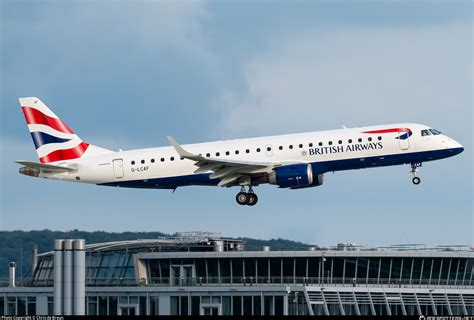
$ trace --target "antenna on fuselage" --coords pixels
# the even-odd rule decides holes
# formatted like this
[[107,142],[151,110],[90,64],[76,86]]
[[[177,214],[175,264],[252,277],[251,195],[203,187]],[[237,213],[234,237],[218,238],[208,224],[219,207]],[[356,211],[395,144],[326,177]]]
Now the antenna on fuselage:
[[347,128],[343,125],[342,127],[347,130]]

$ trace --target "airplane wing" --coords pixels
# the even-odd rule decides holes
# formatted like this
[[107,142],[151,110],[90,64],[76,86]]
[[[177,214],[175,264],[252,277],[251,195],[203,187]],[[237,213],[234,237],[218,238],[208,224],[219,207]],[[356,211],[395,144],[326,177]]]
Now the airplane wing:
[[250,178],[255,177],[264,176],[272,171],[272,169],[280,164],[269,162],[250,162],[244,161],[226,160],[215,158],[205,157],[191,153],[182,148],[171,136],[167,136],[168,141],[174,148],[180,157],[195,161],[195,165],[199,168],[194,171],[196,174],[210,171],[214,171],[210,176],[211,179],[220,179],[219,186],[228,187],[239,184],[240,181],[242,181],[250,183]]
[[76,169],[68,167],[59,166],[55,165],[45,164],[38,163],[26,161],[14,161],[17,163],[26,167],[36,169],[40,169],[48,171],[57,172],[68,172],[76,170]]

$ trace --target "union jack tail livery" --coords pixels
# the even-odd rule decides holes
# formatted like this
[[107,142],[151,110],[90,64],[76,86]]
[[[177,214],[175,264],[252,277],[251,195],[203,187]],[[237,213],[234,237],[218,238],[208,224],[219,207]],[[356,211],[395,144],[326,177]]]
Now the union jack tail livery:
[[93,146],[85,142],[68,127],[64,122],[39,99],[35,97],[19,98],[23,113],[33,140],[39,159],[41,163],[49,163],[80,158],[84,156],[108,153],[113,151]]

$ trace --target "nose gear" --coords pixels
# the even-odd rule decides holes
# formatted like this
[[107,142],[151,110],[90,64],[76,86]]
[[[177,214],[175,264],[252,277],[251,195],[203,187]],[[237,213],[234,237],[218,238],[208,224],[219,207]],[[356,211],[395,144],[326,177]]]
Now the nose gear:
[[413,177],[412,179],[412,183],[416,185],[420,184],[421,183],[421,179],[415,175],[418,170],[418,168],[422,166],[422,163],[411,163],[411,172]]

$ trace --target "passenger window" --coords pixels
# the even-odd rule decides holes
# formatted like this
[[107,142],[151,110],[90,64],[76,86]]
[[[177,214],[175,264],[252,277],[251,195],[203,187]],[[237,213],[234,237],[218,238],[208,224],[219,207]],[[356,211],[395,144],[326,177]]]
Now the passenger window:
[[259,148],[257,148],[256,151],[259,152],[262,150]]
[[219,157],[220,155],[220,153],[218,152],[216,152],[216,157]]
[[246,150],[247,155],[250,151],[249,149],[246,149]]
[[299,148],[303,148],[303,144],[299,144]]
[[342,140],[340,140],[339,139],[338,144],[342,144]]
[[173,161],[174,161],[174,157],[170,157],[170,160]]
[[279,146],[279,150],[283,150],[283,146]]
[[162,158],[160,159],[162,163],[163,162],[165,161],[165,158]]
[[431,135],[431,132],[428,130],[422,130],[421,133],[422,136],[427,136]]
[[382,139],[382,137],[380,136],[378,136],[378,140],[381,141]]
[[151,163],[154,163],[155,161],[156,160],[152,158],[151,161]]
[[348,142],[350,145],[352,143],[352,139],[349,139]]
[[332,141],[330,141],[329,140],[328,145],[332,145]]
[[293,145],[289,145],[289,149],[293,149]]
[[368,141],[371,142],[372,141],[372,137],[368,137]]
[[206,157],[210,157],[210,153],[206,153]]
[[358,142],[362,142],[362,138],[358,138]]
[[309,143],[309,147],[313,147],[313,143]]
[[145,160],[141,160],[141,164],[144,164],[145,162]]
[[135,161],[131,161],[131,165],[135,165]]
[[235,150],[235,154],[239,154],[239,151],[237,150]]
[[184,160],[184,158],[182,157],[180,157],[180,160]]
[[225,153],[227,156],[231,154],[230,153],[229,151],[225,151],[227,152]]
[[267,147],[267,151],[271,151],[271,147]]
[[323,143],[321,142],[318,143],[319,146],[323,146]]

